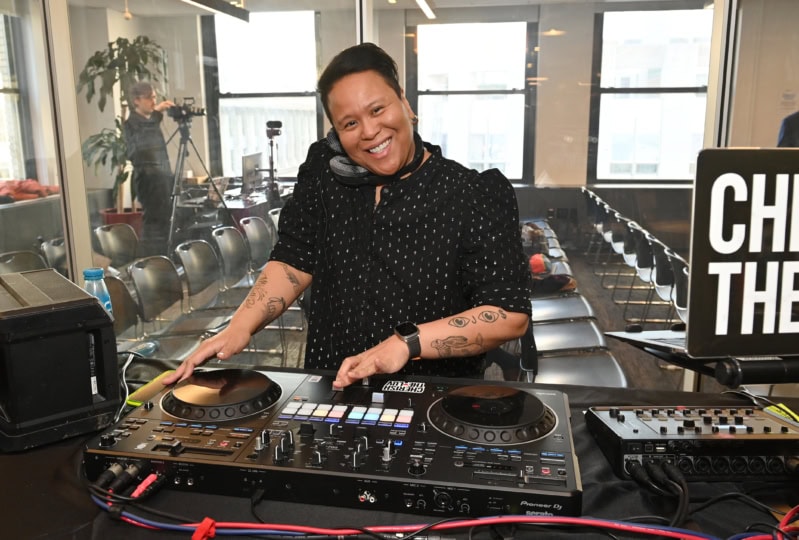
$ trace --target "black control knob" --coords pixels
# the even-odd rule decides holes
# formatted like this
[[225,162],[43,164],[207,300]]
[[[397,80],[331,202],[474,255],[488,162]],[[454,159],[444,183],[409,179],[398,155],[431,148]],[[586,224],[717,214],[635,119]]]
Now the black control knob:
[[317,449],[312,452],[311,459],[311,464],[317,466],[322,465],[326,459],[326,455],[321,449]]
[[273,461],[277,464],[285,463],[288,459],[288,453],[285,449],[282,444],[279,444],[274,447]]
[[264,450],[268,448],[269,444],[269,435],[266,430],[262,430],[258,435],[255,440],[254,449],[259,452]]
[[353,470],[357,470],[360,469],[364,461],[365,457],[363,452],[356,450],[351,453],[350,459],[350,465]]
[[333,438],[338,438],[341,434],[343,430],[343,426],[340,424],[331,424],[329,430],[329,436]]
[[300,437],[314,437],[315,429],[312,423],[308,422],[302,422],[299,429],[299,433]]
[[385,442],[382,448],[381,460],[385,463],[390,462],[393,458],[393,444],[390,439]]
[[117,442],[116,437],[112,434],[102,434],[99,440],[99,446],[106,448],[114,446]]
[[415,457],[411,459],[408,471],[410,475],[417,476],[421,476],[426,473],[427,469],[421,458]]
[[281,444],[286,450],[294,448],[295,442],[293,431],[287,430],[281,433]]

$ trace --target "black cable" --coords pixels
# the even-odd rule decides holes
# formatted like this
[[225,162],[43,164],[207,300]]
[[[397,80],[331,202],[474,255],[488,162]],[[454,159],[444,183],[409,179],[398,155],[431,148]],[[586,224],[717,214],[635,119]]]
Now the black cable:
[[702,503],[695,507],[690,511],[689,515],[695,514],[717,503],[730,499],[738,499],[767,514],[773,518],[773,514],[785,515],[785,512],[779,510],[771,507],[760,502],[746,494],[738,492],[730,492],[712,498]]
[[643,466],[638,460],[630,460],[626,462],[626,468],[630,476],[634,480],[641,486],[660,495],[669,495],[669,493],[662,488],[656,485]]
[[760,522],[756,522],[751,524],[746,528],[746,532],[755,532],[760,530],[756,527],[761,527],[766,530],[774,536],[779,533],[784,538],[796,538],[797,533],[790,533],[785,531],[777,526],[765,523]]
[[664,462],[660,465],[664,472],[671,482],[674,482],[681,494],[679,501],[678,512],[676,526],[681,526],[689,516],[689,504],[690,500],[688,483],[683,474],[676,466],[669,462]]

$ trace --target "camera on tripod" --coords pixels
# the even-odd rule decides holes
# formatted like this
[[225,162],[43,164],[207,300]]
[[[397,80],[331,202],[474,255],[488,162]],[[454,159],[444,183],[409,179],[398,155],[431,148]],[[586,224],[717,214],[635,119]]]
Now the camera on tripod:
[[181,122],[189,120],[192,117],[201,116],[205,115],[205,108],[194,107],[195,102],[195,98],[191,97],[186,97],[181,104],[176,104],[167,108],[167,115],[176,121]]
[[277,136],[281,135],[282,121],[277,121],[273,120],[271,121],[267,121],[266,125],[267,129],[267,137],[271,139]]

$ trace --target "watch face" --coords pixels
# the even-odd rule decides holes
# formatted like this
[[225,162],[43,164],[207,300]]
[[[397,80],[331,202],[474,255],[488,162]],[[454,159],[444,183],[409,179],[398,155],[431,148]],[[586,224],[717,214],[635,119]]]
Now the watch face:
[[411,336],[418,333],[418,327],[413,323],[409,322],[405,322],[396,326],[395,331],[401,336],[406,337]]

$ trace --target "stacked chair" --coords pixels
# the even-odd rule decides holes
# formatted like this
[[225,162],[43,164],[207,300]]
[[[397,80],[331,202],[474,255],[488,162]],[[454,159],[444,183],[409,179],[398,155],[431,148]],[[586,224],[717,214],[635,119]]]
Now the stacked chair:
[[588,209],[591,223],[590,236],[585,254],[594,266],[595,275],[602,276],[602,286],[612,290],[613,302],[624,306],[624,322],[650,329],[667,329],[676,324],[684,323],[687,310],[687,282],[688,262],[680,256],[638,223],[623,216],[588,188],[583,188],[582,192]]
[[[488,353],[488,360],[499,365],[506,380],[523,380],[535,383],[619,387],[626,387],[627,380],[618,362],[609,350],[605,337],[597,325],[594,311],[587,299],[574,287],[567,286],[562,290],[553,291],[549,288],[540,288],[535,286],[532,300],[532,318],[526,336]],[[523,239],[526,252],[530,257],[535,252],[544,253],[551,258],[551,268],[544,278],[551,278],[559,283],[570,283],[565,279],[553,279],[572,276],[565,252],[559,247],[554,251],[552,239],[556,239],[554,232],[545,220],[539,219],[524,223],[523,227],[531,223],[543,232],[542,236],[547,240],[536,249]]]

